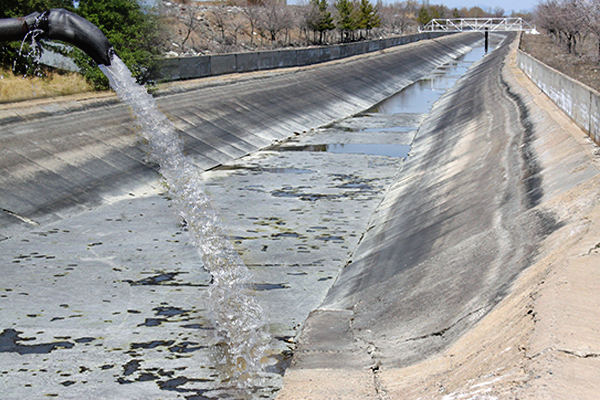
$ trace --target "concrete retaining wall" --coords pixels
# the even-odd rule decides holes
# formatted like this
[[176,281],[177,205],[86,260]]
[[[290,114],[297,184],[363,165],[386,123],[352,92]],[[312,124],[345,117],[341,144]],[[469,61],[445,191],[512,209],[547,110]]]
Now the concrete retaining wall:
[[224,54],[215,55],[166,59],[159,61],[155,79],[162,82],[182,80],[221,75],[231,73],[244,72],[309,65],[335,60],[384,49],[426,39],[433,39],[449,33],[443,32],[426,32],[417,34],[408,35],[385,39],[345,44],[297,49]]
[[598,144],[600,144],[600,94],[593,89],[573,79],[550,67],[529,55],[519,50],[517,57],[517,64],[534,83],[546,94],[580,127],[587,132],[590,137]]

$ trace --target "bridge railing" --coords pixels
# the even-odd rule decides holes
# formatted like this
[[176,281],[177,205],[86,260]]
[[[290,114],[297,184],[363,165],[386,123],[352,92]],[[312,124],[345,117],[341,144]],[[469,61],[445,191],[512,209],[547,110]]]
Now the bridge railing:
[[434,32],[439,31],[456,32],[469,31],[473,30],[478,31],[485,31],[486,29],[490,31],[522,31],[532,33],[536,33],[536,28],[526,21],[519,17],[509,17],[505,18],[467,18],[445,19],[433,19],[428,23],[420,28],[420,32]]

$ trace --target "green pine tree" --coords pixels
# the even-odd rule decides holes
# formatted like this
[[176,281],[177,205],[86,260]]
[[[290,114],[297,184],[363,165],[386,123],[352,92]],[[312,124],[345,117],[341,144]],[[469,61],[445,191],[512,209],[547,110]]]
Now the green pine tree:
[[331,14],[328,10],[328,5],[327,0],[310,0],[311,7],[311,11],[308,16],[307,24],[309,28],[315,32],[319,32],[319,43],[321,44],[323,41],[323,37],[326,32],[335,28]]
[[429,14],[429,7],[424,5],[419,9],[417,20],[417,22],[421,25],[425,25],[432,20]]
[[337,10],[337,28],[340,32],[341,40],[342,42],[346,42],[350,41],[350,34],[357,29],[357,23],[356,16],[354,8],[354,4],[349,0],[339,0],[335,3],[335,7]]
[[371,4],[369,0],[361,0],[359,8],[359,14],[358,29],[365,29],[367,38],[369,37],[371,29],[380,26],[381,20],[375,7]]

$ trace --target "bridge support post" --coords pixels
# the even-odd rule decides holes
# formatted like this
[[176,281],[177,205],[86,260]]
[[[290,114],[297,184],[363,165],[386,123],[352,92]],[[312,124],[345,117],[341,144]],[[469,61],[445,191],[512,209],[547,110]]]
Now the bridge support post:
[[487,55],[489,44],[489,32],[488,28],[485,28],[485,34],[484,32],[485,38],[485,52]]

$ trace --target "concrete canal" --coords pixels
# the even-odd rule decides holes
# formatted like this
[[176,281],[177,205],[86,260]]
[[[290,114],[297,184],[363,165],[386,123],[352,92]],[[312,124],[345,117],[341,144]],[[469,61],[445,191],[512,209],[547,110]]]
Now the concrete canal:
[[[242,394],[228,388],[226,365],[222,365],[204,297],[211,280],[189,239],[185,222],[173,217],[170,200],[131,137],[131,127],[118,134],[95,119],[111,114],[119,127],[128,124],[128,112],[109,100],[88,110],[78,102],[61,116],[38,105],[38,114],[27,117],[4,110],[5,186],[14,192],[5,195],[0,258],[4,277],[0,291],[0,376],[7,398],[17,399],[50,396],[61,398],[274,398],[283,383],[283,372],[291,365],[292,378],[299,370],[407,366],[445,348],[487,313],[502,298],[515,276],[527,266],[538,242],[558,226],[552,215],[530,211],[540,200],[539,168],[527,152],[531,145],[519,102],[500,74],[515,35],[491,35],[495,50],[484,57],[482,37],[472,33],[355,60],[237,79],[177,85],[160,92],[159,105],[180,131],[190,158],[203,170],[202,179],[238,253],[254,274],[256,295],[267,314],[273,339],[265,364],[264,382]],[[70,148],[59,139],[61,128],[74,130],[77,117],[94,121],[84,137],[96,141],[95,148]],[[322,84],[352,67],[363,71],[370,64],[376,71],[357,82]],[[316,76],[326,105],[311,104],[305,77]],[[108,174],[99,177],[90,167],[104,158],[89,155],[102,148]],[[396,76],[388,68],[397,57],[405,57],[410,66]],[[226,91],[238,93],[238,100],[227,102]],[[45,202],[36,202],[35,193],[45,193]],[[273,83],[273,92],[259,92]],[[102,138],[90,136],[91,132],[102,132]],[[42,126],[60,127],[42,132]],[[204,126],[212,134],[202,136]]]

